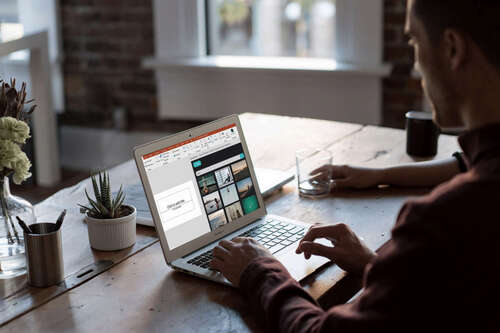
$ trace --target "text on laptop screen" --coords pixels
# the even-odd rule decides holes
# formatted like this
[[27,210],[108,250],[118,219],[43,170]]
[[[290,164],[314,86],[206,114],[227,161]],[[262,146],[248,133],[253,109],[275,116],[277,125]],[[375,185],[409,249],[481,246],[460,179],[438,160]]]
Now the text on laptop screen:
[[148,179],[152,189],[156,206],[165,234],[170,249],[173,249],[199,237],[258,209],[259,205],[255,190],[236,125],[236,123],[143,156],[142,158]]

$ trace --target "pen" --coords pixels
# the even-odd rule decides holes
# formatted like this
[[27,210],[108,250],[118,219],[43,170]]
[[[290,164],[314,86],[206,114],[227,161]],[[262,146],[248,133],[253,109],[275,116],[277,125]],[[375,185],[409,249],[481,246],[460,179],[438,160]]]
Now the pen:
[[32,232],[30,228],[25,223],[21,218],[18,217],[20,216],[16,216],[16,220],[17,219],[19,224],[24,231],[24,232],[28,234],[32,234]]
[[58,218],[56,223],[56,227],[55,230],[59,230],[62,224],[66,214],[67,210],[65,208]]

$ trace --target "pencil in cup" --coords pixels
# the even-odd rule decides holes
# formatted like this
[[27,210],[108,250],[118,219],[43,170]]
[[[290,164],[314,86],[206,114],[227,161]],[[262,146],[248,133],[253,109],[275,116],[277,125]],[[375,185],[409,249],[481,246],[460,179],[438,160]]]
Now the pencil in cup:
[[24,233],[26,259],[28,268],[28,282],[31,286],[38,287],[48,287],[59,283],[64,280],[64,265],[62,253],[62,247],[61,230],[57,228],[55,223],[36,223],[29,226],[33,233]]

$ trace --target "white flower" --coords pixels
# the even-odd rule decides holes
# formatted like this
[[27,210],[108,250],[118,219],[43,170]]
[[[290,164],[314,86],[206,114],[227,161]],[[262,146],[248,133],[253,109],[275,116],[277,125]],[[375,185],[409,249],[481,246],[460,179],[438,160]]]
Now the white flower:
[[4,169],[8,169],[14,171],[13,180],[15,184],[19,184],[30,177],[32,175],[29,171],[31,164],[27,156],[21,149],[18,144],[10,140],[0,139],[0,172]]
[[13,170],[14,170],[13,180],[15,184],[20,184],[27,179],[33,175],[28,171],[31,167],[31,163],[28,158],[24,152],[23,152],[18,156],[18,160],[15,163]]
[[3,169],[3,168],[14,169],[15,164],[22,152],[19,145],[10,140],[0,139],[0,168]]
[[28,125],[24,121],[18,120],[12,117],[0,117],[0,139],[11,140],[17,143],[24,144],[30,136],[30,129]]

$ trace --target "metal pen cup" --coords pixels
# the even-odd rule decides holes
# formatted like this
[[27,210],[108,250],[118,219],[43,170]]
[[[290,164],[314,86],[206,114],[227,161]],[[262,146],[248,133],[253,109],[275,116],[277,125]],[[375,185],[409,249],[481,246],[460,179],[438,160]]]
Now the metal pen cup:
[[55,223],[36,223],[29,226],[33,233],[24,233],[26,259],[28,268],[28,284],[35,287],[48,287],[59,283],[64,280],[64,265],[62,252],[61,229],[57,228]]

